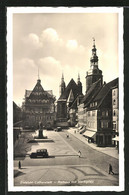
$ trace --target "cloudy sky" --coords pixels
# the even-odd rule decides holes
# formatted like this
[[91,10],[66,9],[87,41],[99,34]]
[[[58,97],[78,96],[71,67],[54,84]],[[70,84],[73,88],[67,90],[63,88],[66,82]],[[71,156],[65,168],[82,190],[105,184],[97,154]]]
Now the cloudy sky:
[[118,77],[118,14],[114,13],[20,13],[15,13],[13,16],[13,98],[17,105],[21,105],[25,94],[25,89],[32,90],[37,82],[38,76],[38,66],[42,87],[43,85],[44,90],[53,90],[53,93],[58,100],[59,94],[59,86],[61,79],[62,71],[64,74],[64,79],[67,85],[72,77],[77,82],[78,72],[80,75],[81,81],[83,85],[83,94],[86,90],[86,83],[85,79],[86,73],[90,67],[90,63],[91,51],[93,43],[92,38],[94,37],[96,41],[97,53],[99,60],[99,67],[103,72],[104,81],[108,82]]

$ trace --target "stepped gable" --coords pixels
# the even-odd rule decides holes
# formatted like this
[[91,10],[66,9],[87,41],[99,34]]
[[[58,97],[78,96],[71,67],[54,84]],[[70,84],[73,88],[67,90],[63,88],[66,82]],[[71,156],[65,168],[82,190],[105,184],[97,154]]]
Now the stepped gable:
[[66,99],[67,100],[69,96],[69,94],[72,88],[72,90],[74,98],[79,94],[78,87],[74,80],[72,79],[71,79],[64,92],[60,97],[59,100],[64,99]]
[[45,99],[52,98],[53,100],[53,95],[46,91],[45,92],[41,84],[41,80],[37,80],[37,82],[34,88],[31,92],[28,98],[31,99]]
[[113,87],[117,85],[118,85],[118,78],[117,78],[112,81],[108,83],[103,85],[103,86],[97,95],[94,99],[94,101],[97,101],[98,103],[98,105],[99,107],[102,101]]
[[99,79],[99,80],[92,84],[91,86],[82,100],[81,103],[86,103],[86,106],[89,102],[89,100],[93,99],[93,98],[96,94],[98,91],[99,89],[100,91],[101,83],[101,79]]

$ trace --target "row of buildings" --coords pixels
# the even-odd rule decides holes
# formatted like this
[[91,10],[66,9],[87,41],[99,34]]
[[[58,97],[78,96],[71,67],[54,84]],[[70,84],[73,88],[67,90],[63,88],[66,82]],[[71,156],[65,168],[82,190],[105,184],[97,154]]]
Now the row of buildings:
[[45,91],[41,85],[41,81],[42,80],[38,79],[36,85],[32,91],[26,89],[25,96],[25,100],[22,107],[23,117],[23,127],[37,128],[39,121],[47,128],[50,128],[56,126],[68,127],[77,125],[79,129],[84,129],[83,135],[90,141],[95,143],[99,146],[111,146],[115,143],[119,144],[118,140],[119,132],[119,95],[118,78],[108,83],[103,82],[103,75],[101,70],[99,69],[98,64],[99,59],[98,59],[96,46],[94,39],[93,42],[92,55],[90,59],[90,68],[87,72],[86,77],[86,92],[84,95],[82,92],[82,84],[80,80],[80,75],[78,75],[77,84],[72,78],[66,87],[64,79],[64,75],[62,73],[61,83],[59,87],[60,89],[60,96],[57,101],[55,97],[53,96],[52,91]]

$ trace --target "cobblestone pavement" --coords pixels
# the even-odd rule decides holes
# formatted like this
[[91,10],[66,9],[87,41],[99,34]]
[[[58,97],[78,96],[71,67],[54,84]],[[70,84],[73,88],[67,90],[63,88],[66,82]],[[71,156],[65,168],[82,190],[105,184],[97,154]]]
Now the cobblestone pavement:
[[15,186],[64,186],[70,186],[68,185],[75,186],[73,185],[82,186],[114,186],[118,185],[118,182],[116,178],[111,175],[109,175],[104,172],[96,167],[94,167],[90,165],[72,165],[66,166],[62,165],[64,166],[45,166],[31,167],[27,167],[20,170],[15,173],[15,183],[14,181]]
[[[118,159],[114,158],[110,156],[93,149],[89,145],[84,143],[74,136],[75,135],[69,134],[69,138],[66,137],[68,131],[57,132],[51,131],[44,131],[44,135],[47,136],[50,141],[51,142],[43,141],[44,142],[28,143],[26,142],[25,146],[30,145],[30,150],[27,152],[28,154],[40,148],[47,148],[50,156],[48,158],[30,159],[29,155],[24,158],[18,156],[14,161],[14,169],[15,177],[14,179],[15,185],[44,185],[85,185],[93,185],[91,186],[98,185],[117,186],[119,182],[118,163]],[[108,166],[110,162],[112,164],[115,175],[108,175]],[[22,168],[21,170],[18,170],[18,161],[21,160]],[[82,153],[81,158],[78,157],[78,150],[81,150]],[[32,183],[28,183],[33,178]],[[48,183],[43,183],[48,180]],[[92,179],[91,183],[88,181]],[[62,182],[58,183],[61,179]],[[24,180],[24,183],[21,182]],[[35,183],[38,182],[40,183]]]

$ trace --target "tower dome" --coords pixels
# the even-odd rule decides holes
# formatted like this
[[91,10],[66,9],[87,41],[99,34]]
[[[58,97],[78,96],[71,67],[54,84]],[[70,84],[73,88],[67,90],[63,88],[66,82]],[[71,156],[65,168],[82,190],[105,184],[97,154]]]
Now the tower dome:
[[88,91],[92,84],[99,80],[100,78],[101,80],[101,85],[103,81],[103,77],[102,72],[98,67],[98,61],[99,61],[98,57],[96,53],[97,51],[95,43],[95,39],[93,37],[93,44],[92,51],[92,55],[90,59],[90,68],[87,72],[86,79],[86,92]]

